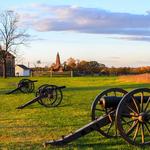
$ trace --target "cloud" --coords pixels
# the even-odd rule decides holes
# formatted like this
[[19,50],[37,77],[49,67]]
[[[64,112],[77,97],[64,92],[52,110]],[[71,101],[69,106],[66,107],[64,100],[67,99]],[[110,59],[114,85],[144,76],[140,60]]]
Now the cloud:
[[120,37],[110,37],[114,39],[119,39],[133,41],[141,41],[150,42],[150,36],[124,36]]
[[[53,6],[42,4],[33,4],[27,9],[20,9],[20,13],[22,14],[22,22],[26,24],[35,30],[42,32],[51,31],[72,31],[85,33],[102,34],[109,34],[130,35],[135,36],[135,38],[128,38],[126,39],[133,40],[149,40],[150,32],[150,18],[149,11],[147,11],[147,14],[133,14],[127,13],[113,12],[101,9],[95,8],[86,8],[74,6]],[[144,38],[141,37],[146,37]]]

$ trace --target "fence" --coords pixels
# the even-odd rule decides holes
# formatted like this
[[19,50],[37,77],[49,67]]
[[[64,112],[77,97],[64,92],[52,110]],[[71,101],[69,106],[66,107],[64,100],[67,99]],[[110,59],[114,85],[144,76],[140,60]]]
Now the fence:
[[31,76],[39,76],[52,77],[73,77],[73,71],[70,71],[58,72],[44,71],[32,71]]

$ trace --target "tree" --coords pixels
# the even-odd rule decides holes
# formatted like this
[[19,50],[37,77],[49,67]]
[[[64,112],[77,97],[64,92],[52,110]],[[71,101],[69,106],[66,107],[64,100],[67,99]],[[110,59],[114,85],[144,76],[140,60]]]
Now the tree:
[[76,68],[76,60],[74,58],[70,57],[67,61],[66,63],[67,65],[67,70],[75,70]]
[[88,62],[84,60],[80,60],[82,61],[79,61],[77,65],[77,69],[79,72],[79,73],[83,74],[81,73],[86,74],[88,71]]
[[99,73],[100,69],[100,64],[96,61],[90,61],[89,63],[88,61],[88,66],[89,72],[93,74],[94,73]]
[[0,58],[2,62],[3,66],[3,77],[6,78],[7,76],[7,64],[6,60],[8,52],[14,53],[15,55],[17,47],[20,45],[24,45],[29,37],[28,33],[27,35],[26,32],[26,31],[20,28],[18,24],[19,20],[19,18],[17,14],[13,11],[5,11],[0,14],[0,45],[1,45],[3,50],[0,51],[1,54],[0,55],[1,57]]

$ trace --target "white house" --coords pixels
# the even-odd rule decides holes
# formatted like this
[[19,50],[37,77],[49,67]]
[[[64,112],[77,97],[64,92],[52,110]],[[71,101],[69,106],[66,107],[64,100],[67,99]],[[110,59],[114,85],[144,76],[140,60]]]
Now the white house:
[[15,76],[30,76],[31,71],[30,68],[29,68],[24,65],[16,65],[15,68]]

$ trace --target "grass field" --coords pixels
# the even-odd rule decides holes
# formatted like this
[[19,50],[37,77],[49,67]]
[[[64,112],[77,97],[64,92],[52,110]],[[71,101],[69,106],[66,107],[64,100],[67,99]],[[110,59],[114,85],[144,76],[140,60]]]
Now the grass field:
[[[16,107],[26,102],[34,97],[34,93],[28,94],[19,93],[8,95],[7,96],[4,92],[9,90],[15,88],[16,84],[22,78],[10,78],[6,79],[0,78],[0,149],[5,150],[18,150],[22,149],[24,150],[29,149],[33,150],[44,149],[42,145],[43,142],[48,140],[57,139],[61,137],[61,135],[66,135],[71,132],[83,126],[91,121],[90,112],[91,114],[91,105],[96,95],[105,89],[113,87],[120,87],[125,89],[129,91],[134,88],[143,87],[150,87],[150,83],[141,83],[130,81],[125,82],[117,77],[89,77],[57,78],[39,77],[29,79],[37,79],[39,82],[35,83],[36,89],[41,85],[46,83],[60,85],[66,85],[67,88],[63,90],[64,96],[62,103],[58,107],[54,108],[46,108],[36,103],[21,110],[17,110]],[[46,149],[59,149],[68,150],[72,149],[79,150],[97,150],[102,149],[106,150],[113,149],[123,150],[125,149],[129,150],[134,149],[141,149],[127,144],[122,138],[112,139],[107,139],[96,132],[93,132],[71,143],[64,147],[60,148],[52,147],[48,146]],[[150,149],[148,146],[143,149]]]

